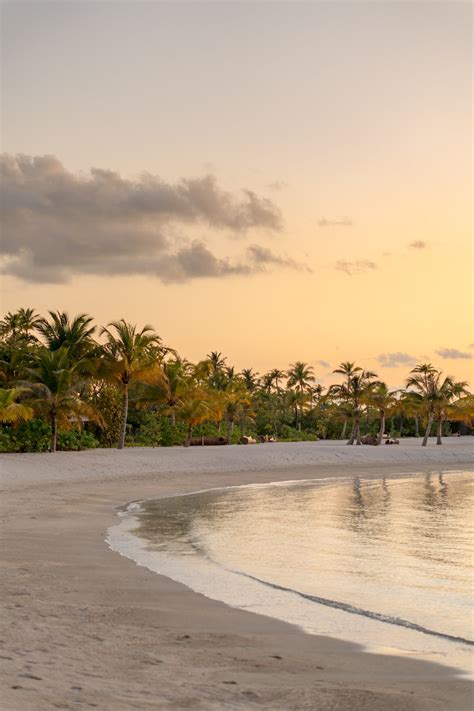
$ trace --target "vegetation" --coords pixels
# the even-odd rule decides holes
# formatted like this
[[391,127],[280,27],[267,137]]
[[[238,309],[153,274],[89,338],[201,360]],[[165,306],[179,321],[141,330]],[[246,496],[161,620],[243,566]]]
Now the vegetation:
[[284,371],[275,367],[261,376],[249,367],[237,373],[220,351],[213,351],[196,364],[190,363],[166,346],[150,325],[139,328],[121,319],[98,330],[87,313],[71,317],[66,312],[50,311],[46,319],[29,308],[5,315],[0,326],[0,451],[51,451],[99,446],[112,447],[189,445],[194,437],[220,437],[230,443],[237,443],[242,435],[291,441],[346,438],[349,424],[351,428],[347,443],[360,445],[364,435],[371,435],[378,444],[382,443],[387,422],[391,436],[419,436],[420,428],[424,428],[423,447],[434,430],[439,445],[452,428],[472,431],[474,411],[474,398],[468,391],[468,384],[444,375],[430,363],[419,364],[410,373],[404,390],[391,391],[376,375],[347,360],[333,371],[341,380],[326,389],[318,383],[312,365],[297,360]]

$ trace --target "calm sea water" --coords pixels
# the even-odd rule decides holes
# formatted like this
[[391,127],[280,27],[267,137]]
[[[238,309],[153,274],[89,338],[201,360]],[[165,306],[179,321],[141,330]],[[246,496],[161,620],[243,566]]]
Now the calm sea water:
[[143,501],[128,505],[120,525],[108,530],[110,546],[141,564],[181,582],[214,599],[300,625],[308,632],[354,641],[379,652],[413,655],[456,666],[460,670],[472,672],[473,626],[472,605],[473,579],[473,529],[474,472],[431,473],[391,478],[357,478],[314,480],[229,488],[170,498]]

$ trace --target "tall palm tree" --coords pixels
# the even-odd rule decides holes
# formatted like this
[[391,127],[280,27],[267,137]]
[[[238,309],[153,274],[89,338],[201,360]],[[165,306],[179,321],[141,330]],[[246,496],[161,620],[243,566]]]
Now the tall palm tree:
[[398,403],[395,393],[391,392],[390,391],[385,383],[379,382],[368,390],[365,400],[368,405],[374,408],[378,411],[380,418],[380,424],[377,439],[377,443],[379,446],[382,442],[385,429],[386,416],[388,411],[396,406]]
[[269,394],[271,393],[273,382],[273,377],[271,373],[271,372],[264,374],[260,380],[260,386],[265,393]]
[[210,372],[209,377],[209,384],[214,388],[220,390],[224,389],[226,377],[226,363],[227,359],[221,352],[213,351],[206,356],[209,363],[209,368]]
[[353,424],[351,434],[347,444],[352,446],[355,441],[357,445],[361,445],[360,421],[364,405],[374,386],[374,379],[377,375],[369,371],[360,370],[347,379],[343,384],[330,386],[330,394],[338,398],[345,409],[349,406]]
[[410,371],[411,375],[407,380],[407,388],[413,388],[411,399],[417,402],[427,418],[427,425],[421,446],[426,446],[434,420],[437,420],[437,445],[442,444],[442,426],[451,411],[454,419],[456,408],[456,400],[468,394],[468,382],[457,382],[450,376],[442,377],[442,372],[437,370],[430,364],[420,364]]
[[248,369],[243,369],[241,372],[241,377],[244,384],[247,390],[251,393],[255,391],[257,387],[258,381],[258,373],[255,373],[252,368]]
[[28,392],[25,388],[14,387],[16,388],[4,389],[0,389],[0,422],[15,424],[22,421],[26,421],[32,418],[34,413],[33,407],[17,401],[21,396]]
[[303,413],[304,401],[304,395],[315,381],[314,370],[312,366],[300,361],[297,361],[293,364],[291,364],[287,373],[288,379],[288,387],[290,388],[295,387],[300,396],[300,408],[298,408],[297,428],[301,431],[301,418]]
[[51,452],[55,452],[57,447],[57,436],[59,426],[69,430],[72,426],[82,427],[82,416],[102,424],[102,418],[98,412],[81,398],[77,386],[77,373],[80,369],[80,360],[71,360],[68,348],[62,347],[54,351],[43,348],[39,350],[36,356],[34,367],[28,370],[30,381],[24,384],[31,390],[32,396],[28,403],[37,413],[46,417],[51,425]]
[[54,311],[49,311],[50,319],[49,321],[45,318],[40,319],[36,325],[36,329],[42,336],[49,350],[53,351],[63,347],[68,347],[70,358],[84,358],[85,355],[91,352],[94,345],[93,336],[97,328],[92,325],[93,318],[85,313],[79,314],[71,319],[67,312]]
[[18,336],[24,336],[33,338],[32,333],[37,327],[40,320],[39,316],[34,309],[28,308],[20,308],[15,313],[9,312],[7,313],[0,323],[0,336],[4,337],[9,336],[14,338]]
[[174,429],[176,421],[176,413],[181,403],[181,399],[190,386],[189,369],[187,362],[179,358],[168,361],[162,363],[161,368],[157,370],[143,386],[137,398],[140,404],[144,404],[165,405],[165,414],[169,416],[171,429]]
[[[235,421],[244,411],[248,409],[251,403],[248,393],[242,383],[238,381],[229,387],[228,387],[224,393],[224,415],[226,424],[228,440],[230,443],[234,430]],[[250,416],[250,412],[246,413]]]
[[141,330],[137,330],[137,326],[122,320],[109,323],[107,327],[103,327],[100,333],[106,337],[106,342],[103,349],[102,369],[105,377],[118,385],[122,392],[122,410],[120,431],[117,449],[124,449],[129,402],[129,386],[135,382],[148,382],[161,372],[158,350],[161,346],[161,339],[153,330],[150,325],[145,325]]
[[222,418],[221,412],[217,412],[217,408],[213,396],[209,391],[202,387],[191,387],[186,392],[181,399],[177,412],[179,418],[187,424],[187,436],[184,444],[187,448],[191,442],[194,427],[210,419]]
[[[341,363],[338,368],[334,369],[332,373],[344,375],[345,379],[346,385],[349,386],[349,382],[351,377],[355,374],[362,371],[361,367],[355,365],[355,362],[346,361]],[[343,428],[341,434],[341,439],[345,439],[346,435],[348,420],[347,416],[344,417]]]
[[286,372],[280,369],[276,368],[269,371],[268,375],[276,391],[280,391],[280,381],[286,377]]

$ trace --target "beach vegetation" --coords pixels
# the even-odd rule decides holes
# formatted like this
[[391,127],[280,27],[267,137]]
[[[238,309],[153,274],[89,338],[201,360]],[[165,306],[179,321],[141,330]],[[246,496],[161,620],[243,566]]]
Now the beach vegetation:
[[338,381],[325,388],[318,380],[312,364],[296,360],[285,369],[273,368],[261,375],[250,367],[238,371],[220,350],[212,350],[202,359],[192,364],[167,345],[149,324],[141,327],[121,319],[99,329],[85,312],[72,317],[65,311],[49,311],[45,318],[29,307],[5,315],[0,324],[0,451],[49,451],[90,447],[175,446],[210,443],[238,443],[243,436],[258,440],[309,441],[320,439],[344,439],[349,444],[382,443],[385,436],[422,436],[423,447],[434,433],[439,445],[446,434],[473,431],[474,405],[467,383],[445,376],[430,363],[419,363],[410,373],[404,389],[391,390],[376,374],[346,360],[333,371]]

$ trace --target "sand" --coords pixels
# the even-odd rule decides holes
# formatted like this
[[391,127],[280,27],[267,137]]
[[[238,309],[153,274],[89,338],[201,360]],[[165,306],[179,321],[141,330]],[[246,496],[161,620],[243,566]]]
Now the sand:
[[247,709],[345,711],[423,711],[472,709],[472,684],[449,668],[410,658],[368,654],[355,645],[304,633],[297,628],[264,616],[233,609],[208,599],[111,551],[104,541],[107,528],[117,522],[115,508],[130,500],[235,484],[351,474],[366,476],[392,475],[409,471],[441,471],[474,467],[474,438],[448,438],[442,447],[421,448],[419,440],[404,440],[399,446],[354,447],[328,442],[204,448],[101,450],[76,453],[1,455],[3,542],[2,598],[4,609],[0,639],[2,711],[90,708],[119,711],[131,709]]

